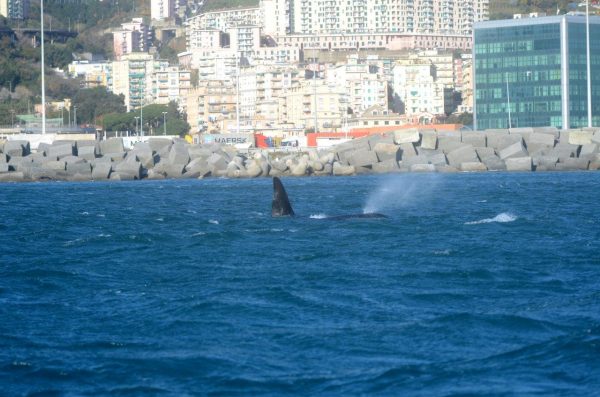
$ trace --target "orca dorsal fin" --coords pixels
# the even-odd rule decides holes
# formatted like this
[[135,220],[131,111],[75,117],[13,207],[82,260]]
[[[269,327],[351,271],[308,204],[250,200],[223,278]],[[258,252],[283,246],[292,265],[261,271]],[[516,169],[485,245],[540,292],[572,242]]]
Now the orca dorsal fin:
[[272,217],[289,216],[293,216],[295,215],[288,198],[287,194],[283,185],[281,181],[278,177],[273,177],[273,190],[272,213]]

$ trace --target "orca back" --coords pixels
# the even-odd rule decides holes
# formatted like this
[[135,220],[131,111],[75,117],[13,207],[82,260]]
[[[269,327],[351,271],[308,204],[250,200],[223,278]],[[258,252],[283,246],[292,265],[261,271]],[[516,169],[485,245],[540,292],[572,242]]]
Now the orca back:
[[285,189],[281,181],[278,177],[273,177],[273,190],[272,213],[272,217],[289,216],[293,216],[295,215],[290,203]]

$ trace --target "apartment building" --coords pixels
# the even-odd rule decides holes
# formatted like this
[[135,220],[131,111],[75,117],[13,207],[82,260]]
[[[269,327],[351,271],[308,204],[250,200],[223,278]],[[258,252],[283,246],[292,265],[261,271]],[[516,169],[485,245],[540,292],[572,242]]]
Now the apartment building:
[[388,106],[388,82],[381,67],[374,64],[370,64],[364,59],[359,58],[357,55],[353,55],[348,58],[348,63],[328,68],[326,72],[326,78],[329,85],[348,93],[348,106],[356,113],[361,112],[374,105],[378,105],[387,108]]
[[284,36],[277,36],[275,40],[279,46],[298,48],[302,50],[309,49],[333,51],[372,50],[383,50],[426,49],[435,48],[451,50],[470,50],[472,46],[472,36],[463,34],[409,33],[394,33],[386,32],[384,33],[337,33],[305,34],[291,34]]
[[281,125],[292,125],[298,127],[315,129],[315,121],[318,130],[341,128],[343,121],[347,115],[348,99],[348,95],[346,91],[340,87],[329,85],[325,79],[317,79],[315,80],[305,80],[283,93],[281,97],[279,113],[279,121]]
[[236,119],[237,97],[235,84],[231,79],[225,80],[205,80],[200,82],[198,87],[190,90],[187,95],[187,120],[191,128],[189,133],[194,134],[202,132],[225,131]]
[[176,4],[179,0],[150,0],[151,10],[151,20],[162,20],[175,17],[175,12]]
[[452,111],[453,101],[453,87],[436,78],[435,73],[435,65],[429,60],[416,57],[406,60],[401,60],[397,62],[394,68],[394,78],[393,85],[394,93],[402,102],[404,106],[404,114],[409,118],[414,118],[418,119],[424,117],[429,120],[433,116],[438,116],[447,114]]
[[84,60],[82,61],[74,61],[68,65],[68,74],[72,77],[79,77],[82,81],[82,88],[93,88],[103,86],[109,88],[112,86],[112,62],[103,61],[99,62],[93,62]]
[[202,13],[187,19],[185,23],[186,31],[213,29],[225,32],[228,32],[229,28],[241,25],[252,25],[263,26],[261,10],[257,7],[247,8],[221,10]]
[[6,18],[11,19],[18,19],[20,20],[28,18],[29,14],[30,4],[30,0],[0,0],[0,15]]
[[151,36],[150,28],[144,23],[143,18],[133,18],[132,21],[122,24],[120,29],[113,32],[113,52],[116,60],[120,60],[124,55],[136,52],[148,52]]
[[182,70],[177,66],[170,66],[166,67],[164,63],[159,62],[156,69],[153,74],[154,79],[153,83],[154,91],[153,90],[154,103],[161,104],[167,104],[172,101],[178,102],[182,108],[185,108],[188,92],[191,88],[191,73],[186,70]]
[[246,121],[250,121],[252,126],[257,127],[263,127],[276,125],[279,120],[279,98],[283,97],[285,93],[299,84],[300,72],[295,68],[287,66],[277,66],[265,64],[250,66],[241,69],[240,74],[240,115]]
[[471,34],[473,22],[487,19],[488,15],[489,0],[353,0],[340,2],[333,0],[295,0],[290,2],[290,31],[294,33],[317,34],[347,32],[359,32],[363,33],[388,32],[441,33],[448,33]]

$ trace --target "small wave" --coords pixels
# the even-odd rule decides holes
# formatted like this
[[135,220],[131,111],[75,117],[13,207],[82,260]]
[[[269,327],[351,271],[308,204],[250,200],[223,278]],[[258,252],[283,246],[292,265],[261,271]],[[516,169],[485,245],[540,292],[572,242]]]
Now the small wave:
[[327,218],[327,215],[325,214],[314,214],[310,215],[310,218],[313,219],[323,219]]
[[80,211],[80,215],[84,215],[85,216],[89,215],[89,212],[85,211],[81,212]]
[[447,256],[451,254],[451,250],[449,249],[445,249],[443,250],[434,250],[433,253],[435,255],[443,256]]
[[164,221],[164,218],[160,217],[162,218],[156,218],[156,220],[160,222]]
[[96,216],[103,218],[105,217],[105,214],[99,214]]
[[473,225],[487,223],[492,223],[496,222],[499,223],[503,223],[512,222],[518,219],[517,216],[513,215],[514,214],[504,212],[499,214],[492,218],[487,218],[475,221],[465,222],[465,225]]
[[192,237],[198,236],[202,236],[207,234],[204,232],[198,232],[193,234],[192,233]]
[[211,224],[218,225],[219,223],[219,221],[218,220],[210,219],[208,222]]

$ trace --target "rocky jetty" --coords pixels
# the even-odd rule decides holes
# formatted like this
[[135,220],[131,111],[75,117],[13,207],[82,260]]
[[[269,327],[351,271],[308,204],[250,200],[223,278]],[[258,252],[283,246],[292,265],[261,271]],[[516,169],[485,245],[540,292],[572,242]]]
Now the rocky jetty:
[[51,144],[41,144],[34,153],[28,141],[15,140],[0,142],[0,181],[33,181],[50,180],[89,181],[217,177],[240,178],[253,178],[262,176],[351,175],[369,173],[422,172],[539,171],[598,170],[600,166],[600,129],[562,130],[551,128],[523,128],[519,129],[476,131],[441,131],[417,129],[400,130],[380,135],[373,135],[343,143],[328,149],[308,149],[291,152],[255,149],[247,151],[238,151],[233,147],[216,144],[192,145],[181,139],[150,139],[146,142],[139,142],[130,150],[126,150],[121,138],[113,138],[103,141],[56,141]]

